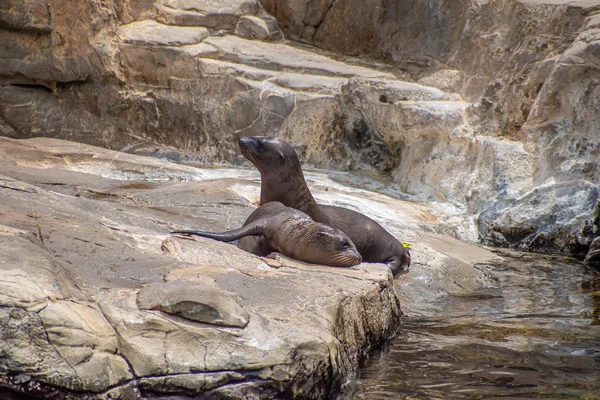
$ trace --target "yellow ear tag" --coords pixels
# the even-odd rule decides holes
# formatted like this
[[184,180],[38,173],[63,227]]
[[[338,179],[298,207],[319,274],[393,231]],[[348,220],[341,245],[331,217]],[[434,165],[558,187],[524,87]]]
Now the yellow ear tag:
[[400,243],[404,246],[403,247],[408,249],[412,248],[412,244],[406,242],[402,242]]

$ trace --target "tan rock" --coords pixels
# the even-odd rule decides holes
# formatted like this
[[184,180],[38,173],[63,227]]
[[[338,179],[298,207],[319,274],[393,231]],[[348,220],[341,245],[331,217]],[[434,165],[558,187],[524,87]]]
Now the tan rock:
[[[0,329],[0,351],[8,357],[5,363],[11,375],[28,374],[29,381],[11,380],[6,384],[13,388],[51,386],[76,398],[80,391],[106,396],[148,397],[156,394],[239,397],[242,393],[291,392],[321,399],[331,393],[331,380],[342,380],[356,368],[359,352],[394,333],[401,311],[388,266],[369,263],[342,269],[301,263],[281,257],[264,261],[229,244],[202,238],[194,240],[168,236],[170,229],[185,227],[225,230],[242,224],[253,208],[250,203],[257,195],[256,172],[242,169],[199,169],[54,139],[2,140],[0,148],[0,166],[5,176],[0,179],[0,211],[4,222],[0,227],[1,279],[9,284],[0,287],[2,314]],[[482,278],[480,272],[423,244],[417,245],[418,280],[405,280],[407,309],[424,302],[426,297],[478,287]],[[396,231],[432,222],[421,218],[432,210],[409,203],[402,206],[392,199],[371,194],[373,202],[353,197],[370,214]],[[212,309],[238,316],[233,326],[214,325],[222,320],[197,318],[197,310],[217,299]],[[314,191],[320,200],[326,192],[342,198],[353,192],[347,187],[325,179]],[[455,277],[438,285],[440,275]],[[431,264],[418,253],[437,260]],[[309,173],[309,180],[325,178]],[[427,291],[417,282],[429,282]]]
[[269,28],[266,22],[260,18],[255,16],[245,16],[241,18],[236,27],[236,33],[240,36],[247,38],[256,38],[262,40],[267,39],[270,35]]
[[174,281],[146,286],[139,291],[137,297],[137,304],[140,309],[162,311],[169,314],[177,315],[190,320],[216,325],[223,326],[243,328],[248,324],[249,316],[231,295],[207,285],[196,282]]
[[49,32],[52,30],[51,23],[51,15],[47,0],[25,0],[20,2],[6,1],[2,3],[0,10],[0,25],[7,28],[30,31],[41,32]]
[[138,21],[125,25],[119,27],[118,34],[120,38],[123,42],[131,44],[149,45],[178,46],[197,43],[209,36],[208,29],[201,27],[181,27],[164,25],[152,20],[145,20],[143,21]]
[[222,52],[219,58],[229,61],[241,63],[265,69],[297,71],[316,75],[339,76],[354,76],[388,78],[394,78],[391,74],[339,62],[327,57],[304,50],[277,43],[268,43],[248,40],[234,36],[224,36],[222,37],[211,37],[205,41],[215,46]]

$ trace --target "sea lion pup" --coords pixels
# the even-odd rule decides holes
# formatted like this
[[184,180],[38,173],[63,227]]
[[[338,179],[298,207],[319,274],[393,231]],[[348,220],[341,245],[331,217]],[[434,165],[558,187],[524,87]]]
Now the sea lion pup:
[[[170,232],[176,234],[196,235],[226,242],[243,239],[249,236],[260,236],[259,247],[263,253],[270,249],[281,253],[294,259],[311,263],[340,267],[350,267],[358,264],[363,260],[348,236],[342,232],[329,226],[313,221],[309,216],[302,212],[285,206],[277,202],[271,202],[260,206],[249,219],[243,227],[222,233],[218,233],[190,230]],[[245,250],[244,246],[239,246]]]
[[409,251],[393,236],[374,220],[360,213],[344,208],[335,206],[319,205],[314,199],[306,183],[297,154],[290,144],[280,139],[273,137],[241,137],[239,141],[239,146],[243,155],[256,166],[261,175],[261,187],[260,204],[276,201],[280,202],[284,205],[304,212],[314,220],[340,230],[348,235],[356,247],[365,262],[385,263],[390,267],[394,276],[409,268],[411,259]]

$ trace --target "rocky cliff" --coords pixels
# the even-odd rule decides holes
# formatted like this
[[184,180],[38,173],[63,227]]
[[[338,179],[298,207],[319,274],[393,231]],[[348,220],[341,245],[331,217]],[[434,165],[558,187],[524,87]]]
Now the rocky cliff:
[[369,4],[352,0],[333,1],[177,0],[88,0],[72,4],[57,0],[7,0],[0,7],[0,134],[15,138],[42,136],[67,139],[127,151],[209,162],[239,162],[234,140],[242,135],[281,135],[300,147],[303,158],[317,167],[369,172],[418,199],[453,203],[478,222],[480,241],[534,251],[583,256],[599,230],[599,161],[600,157],[599,86],[600,1],[513,0],[481,1],[388,0]]
[[[335,394],[365,348],[388,337],[398,324],[400,299],[404,310],[430,307],[429,301],[450,292],[463,293],[479,286],[486,278],[475,266],[498,256],[450,237],[541,252],[585,256],[593,237],[599,237],[600,83],[600,1],[522,0],[357,1],[151,0],[6,0],[0,3],[0,137],[0,281],[0,314],[0,388],[67,398],[213,397],[218,398],[292,396],[314,398]],[[336,270],[253,257],[209,241],[169,238],[167,230],[187,226],[217,230],[239,226],[257,200],[256,176],[233,170],[222,174],[43,137],[68,140],[177,161],[241,163],[235,139],[248,135],[279,135],[291,141],[307,164],[377,177],[379,192],[408,194],[413,204],[365,190],[358,197],[343,185],[309,176],[319,201],[358,208],[384,223],[394,234],[415,243],[413,270],[394,284],[382,265]],[[597,240],[591,258],[598,259]]]

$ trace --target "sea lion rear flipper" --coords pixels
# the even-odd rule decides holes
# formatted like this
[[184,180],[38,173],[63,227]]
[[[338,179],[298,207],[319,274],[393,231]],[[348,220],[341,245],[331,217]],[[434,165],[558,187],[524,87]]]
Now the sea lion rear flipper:
[[241,239],[246,236],[258,236],[263,234],[265,226],[265,219],[260,219],[240,228],[220,233],[194,230],[184,230],[171,232],[171,234],[178,234],[195,235],[212,239],[224,242],[230,242]]

